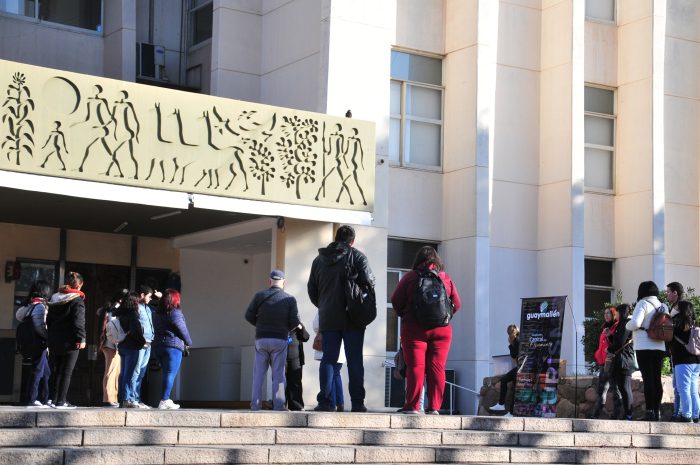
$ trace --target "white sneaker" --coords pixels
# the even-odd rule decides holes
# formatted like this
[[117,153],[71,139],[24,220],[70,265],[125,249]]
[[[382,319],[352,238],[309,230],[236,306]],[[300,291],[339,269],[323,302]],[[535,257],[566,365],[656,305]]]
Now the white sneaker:
[[49,407],[48,403],[47,405],[42,404],[40,401],[36,400],[34,402],[27,405],[26,408],[49,408]]
[[141,409],[151,409],[151,407],[144,403],[139,401],[140,402],[136,402],[137,406]]
[[491,407],[490,408],[489,410],[494,411],[504,411],[506,410],[504,405],[499,403]]
[[168,400],[161,400],[158,406],[158,409],[177,409],[181,408],[179,404],[175,404],[171,399],[166,399]]
[[504,417],[512,417],[514,416],[510,413],[506,413],[506,414],[502,416]]

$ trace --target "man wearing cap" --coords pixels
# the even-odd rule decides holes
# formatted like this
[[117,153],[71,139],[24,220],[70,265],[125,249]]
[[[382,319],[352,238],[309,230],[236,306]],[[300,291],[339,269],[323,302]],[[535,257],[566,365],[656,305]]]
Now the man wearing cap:
[[255,344],[256,354],[253,377],[251,409],[256,411],[261,409],[262,397],[262,385],[269,365],[272,371],[273,410],[287,410],[285,406],[285,370],[289,333],[294,328],[301,327],[296,300],[294,297],[283,291],[285,280],[284,272],[279,270],[273,270],[270,275],[270,287],[255,294],[246,311],[245,319],[256,327],[256,339]]

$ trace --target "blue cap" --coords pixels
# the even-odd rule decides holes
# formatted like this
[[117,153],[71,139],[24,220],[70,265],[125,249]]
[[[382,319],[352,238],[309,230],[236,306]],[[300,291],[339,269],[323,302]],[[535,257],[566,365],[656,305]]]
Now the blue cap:
[[285,279],[285,275],[283,271],[279,270],[273,270],[270,274],[270,279],[275,280],[281,280]]

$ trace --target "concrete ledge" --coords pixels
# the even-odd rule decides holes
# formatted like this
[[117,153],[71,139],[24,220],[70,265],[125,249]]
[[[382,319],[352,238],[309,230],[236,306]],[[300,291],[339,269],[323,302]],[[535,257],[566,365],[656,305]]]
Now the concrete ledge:
[[355,452],[355,463],[434,463],[436,460],[436,454],[434,449],[425,447],[424,448],[416,447],[358,447]]
[[167,427],[221,427],[221,413],[212,411],[188,410],[128,410],[126,414],[126,426]]
[[528,447],[573,447],[575,443],[573,434],[555,433],[548,432],[542,433],[537,433],[530,432],[526,433],[518,433],[519,439],[518,445]]
[[115,445],[119,446],[126,445],[174,445],[178,443],[178,430],[171,428],[135,428],[124,427],[120,428],[85,429],[83,436],[83,446]]
[[573,424],[572,419],[542,418],[532,418],[527,417],[523,418],[524,426],[524,431],[539,432],[573,432]]
[[697,424],[691,423],[656,422],[650,422],[650,434],[663,434],[686,435],[696,435],[700,433],[700,428]]
[[172,447],[165,449],[165,464],[236,464],[241,463],[250,464],[254,464],[268,463],[269,451],[266,447],[258,447],[253,446],[249,447]]
[[355,449],[352,447],[330,446],[278,446],[269,449],[269,463],[336,463],[351,463],[355,461]]
[[20,412],[16,411],[11,411],[7,412],[0,412],[0,428],[20,428],[35,427],[37,424],[37,419],[36,412],[32,411],[24,411]]
[[580,432],[607,433],[637,433],[646,434],[650,433],[650,423],[645,421],[625,421],[603,420],[573,419],[573,432]]
[[495,431],[524,431],[524,419],[517,417],[506,418],[500,417],[472,416],[462,417],[462,422],[461,429],[468,430]]
[[84,408],[86,409],[66,410],[53,410],[37,412],[37,426],[42,427],[76,427],[95,426],[99,427],[120,426],[124,426],[126,414],[125,410],[119,409],[98,409]]
[[378,414],[369,414],[355,413],[349,414],[327,413],[312,413],[308,415],[308,426],[316,428],[390,428],[390,415]]
[[[687,449],[700,449],[700,436],[678,435],[632,435],[632,443],[633,447],[644,448],[664,448]],[[700,463],[700,452],[698,452],[698,460]],[[698,434],[700,434],[700,430],[699,428]]]
[[307,414],[301,413],[265,411],[260,411],[256,412],[234,412],[221,414],[221,427],[303,427],[307,426]]
[[442,433],[435,431],[408,430],[404,431],[398,430],[369,430],[364,432],[364,444],[369,445],[406,445],[413,446],[418,445],[437,446],[442,444]]
[[79,429],[34,429],[8,429],[0,430],[0,447],[10,447],[63,446],[82,446],[83,432]]
[[611,464],[615,463],[630,464],[636,463],[637,459],[637,450],[620,448],[611,449],[603,448],[595,448],[593,449],[576,449],[576,463],[584,464],[598,464],[602,463]]
[[663,450],[639,449],[637,452],[637,463],[642,464],[662,464],[666,465],[677,464],[690,464],[697,465],[700,461],[700,452],[696,450]]
[[506,448],[454,448],[445,447],[436,449],[436,456],[435,460],[440,463],[447,462],[470,463],[510,462],[510,449]]
[[306,444],[351,445],[362,444],[364,438],[362,430],[311,430],[307,428],[299,429],[295,429],[281,428],[276,431],[276,444]]
[[624,433],[622,434],[598,433],[576,433],[573,435],[575,444],[578,447],[628,447],[632,446],[632,435]]
[[517,463],[534,463],[538,464],[553,463],[559,464],[570,463],[576,463],[576,450],[570,449],[526,449],[514,448],[510,450],[510,461]]
[[275,443],[275,429],[222,429],[180,429],[178,443],[182,445],[212,445],[216,444],[239,445],[243,444],[260,445],[270,445]]
[[136,464],[143,465],[161,465],[164,461],[164,449],[157,447],[121,447],[117,448],[68,448],[64,450],[65,454],[64,465],[132,465]]
[[32,449],[18,448],[16,449],[0,449],[0,465],[22,465],[26,464],[39,465],[64,465],[64,459],[63,450],[59,449]]
[[416,415],[396,414],[391,416],[391,429],[438,429],[443,430],[448,429],[459,430],[462,426],[461,417],[456,416]]
[[484,446],[488,445],[499,446],[517,446],[519,441],[518,432],[491,432],[469,431],[444,431],[442,434],[442,445],[461,445]]

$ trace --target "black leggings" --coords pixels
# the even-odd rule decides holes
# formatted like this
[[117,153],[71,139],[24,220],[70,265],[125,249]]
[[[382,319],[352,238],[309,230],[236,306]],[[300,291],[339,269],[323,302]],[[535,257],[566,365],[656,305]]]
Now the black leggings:
[[77,349],[71,350],[49,349],[49,359],[52,373],[51,382],[51,391],[53,398],[55,404],[66,402],[67,395],[70,385],[73,371],[77,361],[79,353]]
[[[515,367],[501,377],[500,382],[500,392],[499,403],[504,406],[507,393],[507,386],[508,382],[515,382],[518,369],[519,368]],[[508,411],[512,413],[514,401],[515,394],[514,393],[511,402],[510,408]],[[515,387],[513,385],[513,390]]]
[[663,391],[661,379],[661,371],[665,352],[658,350],[638,350],[636,353],[637,361],[642,375],[644,390],[645,404],[647,410],[660,410],[661,400],[663,395]]
[[[615,368],[610,377],[610,387],[618,391],[621,395],[622,407],[625,416],[628,417],[632,415],[632,401],[633,397],[631,383],[631,374],[628,372],[619,368]],[[614,412],[613,416],[620,413],[618,412]],[[618,417],[612,419],[620,419]]]

